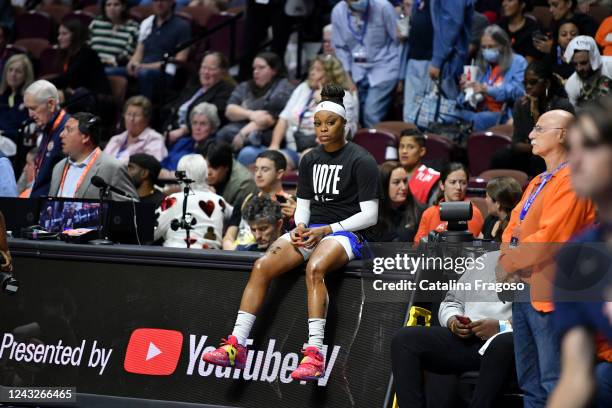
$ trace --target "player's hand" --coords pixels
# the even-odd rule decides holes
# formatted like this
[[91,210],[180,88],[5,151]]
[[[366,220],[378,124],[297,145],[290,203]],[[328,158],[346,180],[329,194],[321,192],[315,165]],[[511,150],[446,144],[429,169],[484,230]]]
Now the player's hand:
[[290,232],[290,236],[292,244],[296,246],[302,246],[303,242],[303,235],[308,229],[304,224],[300,224]]
[[302,245],[307,248],[312,248],[318,244],[323,237],[331,233],[332,233],[330,226],[320,226],[322,227],[311,228],[304,232],[302,235],[303,242]]
[[289,197],[286,203],[281,204],[281,212],[283,216],[284,217],[288,218],[292,218],[294,216],[296,208],[297,205],[295,200],[293,197]]
[[494,319],[482,319],[473,322],[469,325],[471,331],[474,335],[482,340],[487,340],[499,332],[499,321]]
[[472,332],[469,325],[465,325],[459,322],[459,320],[453,315],[448,322],[448,327],[451,332],[455,335],[463,339],[471,337],[473,333]]

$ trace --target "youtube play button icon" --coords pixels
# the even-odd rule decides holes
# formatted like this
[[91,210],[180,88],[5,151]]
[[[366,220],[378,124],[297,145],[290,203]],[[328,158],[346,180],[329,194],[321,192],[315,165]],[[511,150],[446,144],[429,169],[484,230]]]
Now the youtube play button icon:
[[128,372],[136,374],[153,375],[171,375],[176,369],[181,352],[183,340],[183,336],[181,332],[170,330],[147,328],[140,328],[133,331],[128,344],[124,362],[124,369]]

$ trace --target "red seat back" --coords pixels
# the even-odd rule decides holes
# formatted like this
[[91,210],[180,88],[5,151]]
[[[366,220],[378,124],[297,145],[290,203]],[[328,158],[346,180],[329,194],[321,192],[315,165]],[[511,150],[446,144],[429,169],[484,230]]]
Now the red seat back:
[[397,140],[394,135],[388,132],[375,129],[359,129],[356,133],[353,139],[353,142],[361,146],[370,152],[377,162],[379,164],[383,163],[388,160],[397,160],[398,157],[397,152]]
[[446,138],[436,134],[427,133],[425,136],[426,138],[426,153],[422,161],[427,165],[434,168],[439,171],[450,159],[451,152],[453,147],[451,142]]
[[477,175],[488,169],[489,170],[491,158],[495,152],[509,146],[511,142],[511,138],[507,136],[498,134],[488,131],[485,132],[477,133],[470,135],[467,146],[469,165],[470,174]]
[[43,12],[35,11],[32,11],[15,16],[15,39],[30,38],[41,38],[49,40],[51,37],[53,27],[53,23],[49,15]]

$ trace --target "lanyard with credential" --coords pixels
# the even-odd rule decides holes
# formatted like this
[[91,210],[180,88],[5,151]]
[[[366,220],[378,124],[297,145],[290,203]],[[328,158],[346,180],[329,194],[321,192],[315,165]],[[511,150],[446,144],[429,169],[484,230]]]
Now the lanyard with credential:
[[367,29],[368,21],[370,6],[370,2],[368,1],[365,12],[363,15],[363,19],[364,23],[361,29],[361,33],[357,33],[353,28],[351,22],[351,12],[347,9],[347,25],[351,33],[355,39],[359,42],[361,46],[365,46],[364,42],[365,36]]
[[[35,180],[38,172],[47,153],[48,147],[50,140],[45,139],[41,144],[42,149],[38,156],[36,163],[36,173]],[[66,113],[64,110],[61,110],[58,115],[53,124],[51,129],[47,135],[51,138],[53,134],[57,129],[62,121]],[[43,147],[44,144],[44,149]]]
[[491,87],[495,85],[495,83],[499,77],[499,71],[492,77],[494,78],[490,78],[493,73],[492,69],[491,71],[491,66],[488,66],[485,75],[485,80],[488,86]]
[[[75,195],[84,179],[91,168],[96,161],[101,152],[100,148],[96,148],[96,149],[91,159],[85,168],[78,181],[74,190]],[[65,181],[70,166],[69,163],[66,163],[63,172],[60,184],[58,195],[62,196]]]
[[519,222],[522,222],[526,216],[529,210],[536,198],[539,194],[543,188],[552,177],[554,175],[560,170],[566,166],[567,166],[567,161],[559,165],[555,170],[550,173],[545,173],[543,178],[540,184],[536,190],[531,194],[525,203],[523,207],[519,216]]

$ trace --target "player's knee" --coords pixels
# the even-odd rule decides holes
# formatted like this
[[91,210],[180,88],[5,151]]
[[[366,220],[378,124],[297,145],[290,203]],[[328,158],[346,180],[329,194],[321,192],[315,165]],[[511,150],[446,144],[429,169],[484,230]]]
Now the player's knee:
[[306,285],[313,285],[317,284],[323,280],[326,272],[324,267],[321,262],[317,261],[312,261],[307,264],[306,270]]

